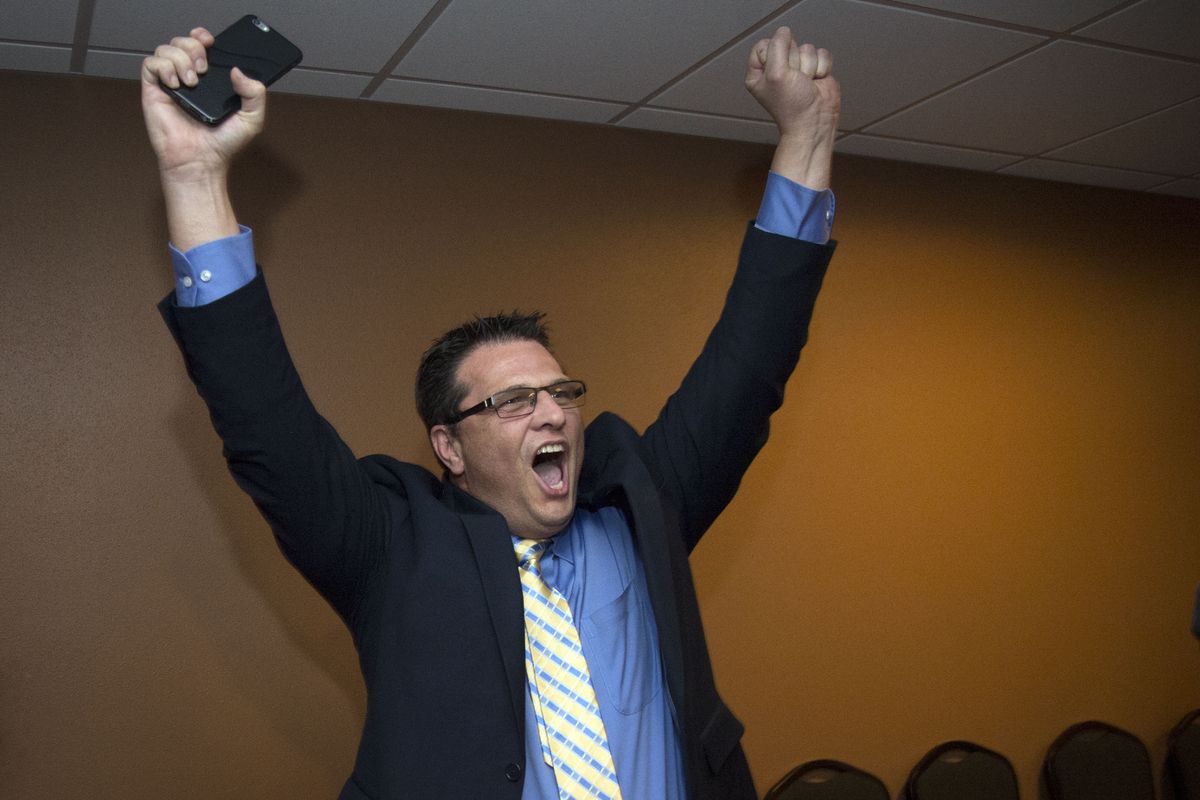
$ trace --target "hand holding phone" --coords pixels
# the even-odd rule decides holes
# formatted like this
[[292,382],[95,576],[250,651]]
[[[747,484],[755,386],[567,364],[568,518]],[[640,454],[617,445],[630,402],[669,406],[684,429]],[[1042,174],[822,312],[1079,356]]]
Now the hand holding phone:
[[207,49],[208,69],[193,86],[162,84],[162,89],[170,95],[180,107],[196,119],[209,125],[217,125],[240,108],[241,98],[234,89],[230,76],[232,68],[236,67],[247,76],[269,86],[302,61],[302,53],[297,47],[257,16],[246,15],[216,36],[214,42]]
[[193,179],[198,175],[218,176],[226,172],[233,158],[264,128],[267,102],[266,88],[238,71],[232,73],[231,80],[240,96],[241,111],[218,126],[200,124],[182,109],[169,91],[186,85],[195,86],[199,78],[208,71],[207,52],[215,43],[215,35],[201,27],[197,27],[160,45],[141,64],[141,103],[147,132],[163,177],[176,176]]
[[[217,45],[216,36],[199,26],[158,46],[141,64],[141,103],[148,136],[156,157],[165,200],[171,242],[183,249],[238,233],[238,227],[228,192],[227,177],[234,158],[262,131],[266,120],[267,92],[264,85],[231,66],[226,74],[237,98],[232,105],[237,112],[220,125],[200,124],[181,108],[180,102],[170,92],[184,86],[195,87],[209,71],[209,52]],[[214,120],[221,114],[208,114]]]

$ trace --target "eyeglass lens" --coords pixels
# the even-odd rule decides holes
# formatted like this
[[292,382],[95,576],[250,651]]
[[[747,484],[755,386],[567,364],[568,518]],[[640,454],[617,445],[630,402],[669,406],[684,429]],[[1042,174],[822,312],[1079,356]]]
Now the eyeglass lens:
[[494,408],[497,414],[502,417],[522,416],[531,413],[535,407],[539,393],[545,390],[558,406],[565,408],[576,407],[583,404],[586,391],[583,382],[571,381],[540,388],[523,387],[505,391],[494,396]]

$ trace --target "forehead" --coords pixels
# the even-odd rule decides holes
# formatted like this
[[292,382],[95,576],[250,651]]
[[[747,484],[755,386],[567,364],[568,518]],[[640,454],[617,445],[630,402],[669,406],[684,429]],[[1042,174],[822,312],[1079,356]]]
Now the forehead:
[[565,378],[561,367],[551,353],[539,343],[529,340],[484,344],[473,349],[461,362],[457,371],[457,378],[460,384],[466,388],[468,401],[474,402],[502,390],[518,386],[543,386]]

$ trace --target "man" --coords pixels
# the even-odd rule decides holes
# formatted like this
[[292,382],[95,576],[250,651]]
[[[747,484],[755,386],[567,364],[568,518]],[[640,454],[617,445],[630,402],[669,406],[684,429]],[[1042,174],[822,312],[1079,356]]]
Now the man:
[[159,305],[221,437],[233,476],[266,516],[286,556],[338,611],[352,633],[369,694],[358,758],[341,798],[744,798],[756,796],[739,740],[743,729],[716,693],[686,556],[730,499],[759,448],[804,342],[813,304],[833,248],[827,242],[832,216],[830,165],[840,99],[828,52],[797,43],[785,27],[750,52],[746,86],[776,121],[781,133],[760,218],[750,227],[724,310],[703,351],[654,424],[640,435],[609,413],[584,428],[578,410],[587,388],[563,373],[536,314],[477,319],[443,336],[423,357],[418,377],[418,405],[445,476],[440,481],[423,468],[376,455],[359,461],[313,408],[290,361],[246,232],[238,227],[225,187],[230,161],[264,126],[265,88],[234,71],[243,110],[213,130],[181,114],[159,85],[194,84],[213,38],[202,28],[160,47],[142,65],[143,111],[161,172],[176,271],[176,291]]

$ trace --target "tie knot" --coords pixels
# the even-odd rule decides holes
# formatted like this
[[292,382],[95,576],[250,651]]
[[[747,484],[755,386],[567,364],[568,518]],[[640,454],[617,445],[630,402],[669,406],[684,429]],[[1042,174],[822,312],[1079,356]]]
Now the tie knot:
[[522,539],[515,544],[515,551],[519,566],[529,568],[537,574],[540,570],[540,559],[546,549],[546,543],[540,540]]

